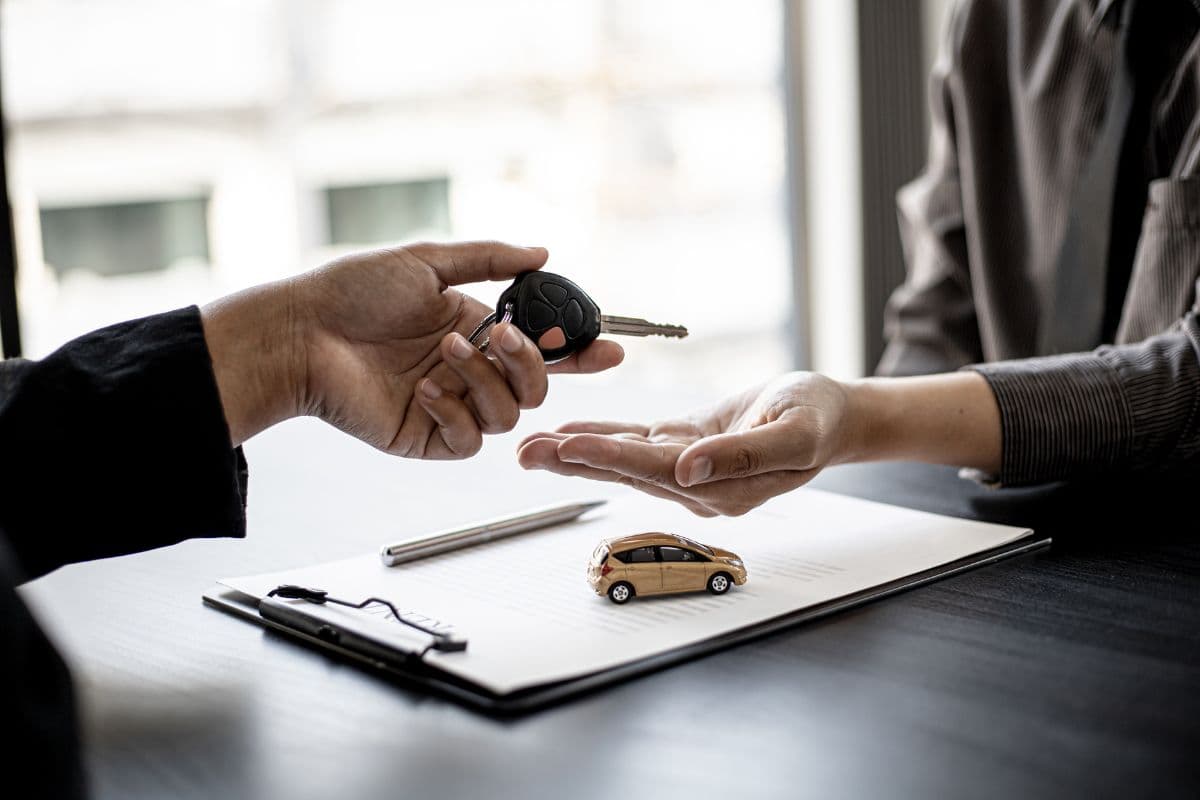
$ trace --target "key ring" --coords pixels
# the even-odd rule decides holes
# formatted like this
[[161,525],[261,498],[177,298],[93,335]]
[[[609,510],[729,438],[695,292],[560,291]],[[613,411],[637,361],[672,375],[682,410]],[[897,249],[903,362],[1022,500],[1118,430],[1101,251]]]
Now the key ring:
[[[482,352],[486,352],[490,344],[490,335],[483,339],[482,342],[477,343],[477,339],[497,323],[497,313],[493,312],[484,317],[468,338],[468,341]],[[504,316],[498,321],[505,323],[511,322],[513,315],[513,303],[506,303],[504,310]]]

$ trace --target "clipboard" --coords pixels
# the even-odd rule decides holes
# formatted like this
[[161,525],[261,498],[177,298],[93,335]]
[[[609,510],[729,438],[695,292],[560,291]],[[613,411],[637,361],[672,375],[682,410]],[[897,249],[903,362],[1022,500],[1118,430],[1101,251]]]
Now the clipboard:
[[452,674],[423,658],[428,642],[416,642],[410,650],[385,645],[358,632],[339,627],[299,606],[256,597],[218,584],[202,595],[204,604],[260,626],[272,633],[322,652],[339,661],[356,665],[394,684],[445,698],[487,715],[510,718],[542,710],[654,672],[749,642],[990,564],[1043,550],[1051,544],[1051,537],[1032,534],[1015,541],[905,577],[670,650],[569,679],[545,683],[502,694]]

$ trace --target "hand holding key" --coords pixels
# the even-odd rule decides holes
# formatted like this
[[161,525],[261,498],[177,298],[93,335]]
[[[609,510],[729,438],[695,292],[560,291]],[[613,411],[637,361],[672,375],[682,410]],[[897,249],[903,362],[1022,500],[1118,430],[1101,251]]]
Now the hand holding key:
[[522,273],[500,296],[495,312],[484,319],[469,338],[471,342],[486,351],[491,338],[486,336],[493,324],[511,322],[535,343],[547,364],[556,363],[584,349],[604,333],[642,337],[656,335],[674,338],[684,338],[689,334],[684,326],[654,324],[642,319],[603,315],[594,300],[576,284],[563,276],[543,271]]
[[487,315],[489,308],[454,289],[454,285],[489,280],[507,280],[539,268],[547,258],[546,250],[479,242],[454,244],[418,244],[349,255],[312,272],[273,284],[255,287],[205,306],[201,314],[226,419],[234,445],[288,417],[304,414],[316,416],[388,453],[413,458],[467,458],[480,448],[483,434],[504,432],[515,426],[521,409],[537,407],[547,394],[547,372],[596,372],[619,364],[624,353],[614,341],[597,341],[549,368],[533,343],[512,324],[497,325],[492,332],[496,345],[490,358],[471,345],[465,336]]

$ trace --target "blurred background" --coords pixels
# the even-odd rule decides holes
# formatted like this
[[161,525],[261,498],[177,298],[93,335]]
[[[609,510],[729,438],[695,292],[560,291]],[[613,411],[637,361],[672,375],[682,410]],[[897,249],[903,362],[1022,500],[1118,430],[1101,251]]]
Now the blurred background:
[[[120,696],[174,709],[182,697],[210,709],[214,680],[239,699],[241,654],[213,655],[210,640],[113,636],[111,627],[76,625],[81,613],[100,607],[114,620],[146,607],[199,631],[223,623],[196,601],[212,580],[357,555],[396,539],[571,497],[611,496],[621,488],[519,470],[512,455],[521,437],[573,418],[656,419],[676,415],[797,366],[850,377],[871,371],[881,349],[881,313],[887,293],[904,277],[893,194],[920,169],[924,150],[925,82],[946,0],[261,0],[0,0],[0,103],[17,264],[15,281],[0,251],[0,334],[5,351],[39,358],[76,335],[112,322],[212,299],[241,287],[306,270],[346,250],[420,239],[494,238],[550,248],[550,268],[576,279],[608,312],[688,325],[693,335],[682,341],[625,339],[627,363],[605,375],[555,377],[548,401],[465,462],[431,463],[392,458],[309,418],[278,425],[246,444],[252,480],[245,540],[205,540],[60,570],[22,590],[72,662],[91,739],[97,796],[128,797],[123,765],[184,744],[159,724],[121,717]],[[291,714],[285,692],[257,686],[247,713]],[[268,742],[263,753],[288,753],[295,742]],[[476,295],[491,303],[503,287],[478,286]],[[700,519],[688,535],[708,536]],[[266,772],[288,763],[268,757]]]
[[[0,62],[23,355],[40,357],[75,335],[111,322],[210,299],[241,287],[302,271],[347,250],[418,239],[494,238],[550,248],[550,268],[575,278],[608,312],[688,325],[694,335],[684,342],[632,342],[626,369],[597,383],[626,390],[693,387],[701,392],[726,390],[799,365],[850,377],[870,372],[879,353],[882,301],[903,275],[892,196],[920,168],[924,146],[924,82],[947,0],[603,0],[421,3],[396,0],[5,0],[0,5]],[[491,303],[502,287],[481,286],[472,292]]]

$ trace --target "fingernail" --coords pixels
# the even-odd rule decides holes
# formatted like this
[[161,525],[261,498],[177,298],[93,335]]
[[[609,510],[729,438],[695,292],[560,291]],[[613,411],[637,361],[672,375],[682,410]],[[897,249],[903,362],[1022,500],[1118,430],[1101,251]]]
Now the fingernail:
[[701,456],[695,459],[689,472],[688,479],[688,486],[694,485],[708,479],[713,474],[713,464],[710,458]]
[[460,359],[466,359],[470,357],[474,349],[468,341],[460,335],[456,335],[453,340],[451,346],[451,351],[454,356]]
[[503,349],[510,353],[516,353],[522,348],[522,337],[515,327],[510,326],[506,326],[500,338],[500,344]]
[[424,396],[430,400],[435,400],[441,397],[442,391],[440,387],[434,382],[428,379],[424,379],[419,385],[419,389]]

